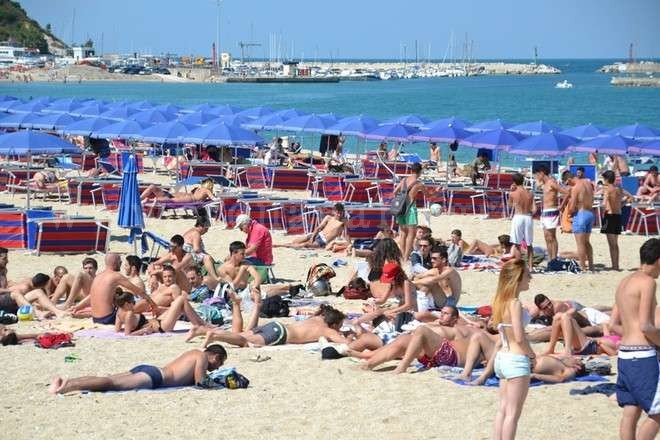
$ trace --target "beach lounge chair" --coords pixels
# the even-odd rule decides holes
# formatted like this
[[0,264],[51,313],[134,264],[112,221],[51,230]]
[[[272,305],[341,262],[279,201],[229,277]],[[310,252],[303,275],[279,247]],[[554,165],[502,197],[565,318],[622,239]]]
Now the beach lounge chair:
[[93,205],[102,204],[105,210],[112,211],[118,210],[121,193],[121,185],[115,184],[101,184],[100,186],[92,190]]
[[27,247],[27,238],[26,215],[23,211],[11,210],[9,211],[0,211],[0,246],[11,249],[22,249]]
[[631,211],[627,227],[626,229],[636,234],[648,236],[651,235],[658,235],[660,232],[660,206],[655,206],[633,205]]
[[[164,238],[159,236],[154,233],[144,230],[140,238],[141,242],[141,254],[142,258],[148,257],[149,261],[150,261],[158,257],[158,253],[159,253],[161,249],[168,250],[170,249],[170,242]],[[151,246],[149,243],[151,240]]]
[[293,235],[300,235],[305,233],[305,223],[303,218],[304,206],[304,202],[300,200],[288,200],[279,202],[285,226],[285,233]]
[[346,189],[344,200],[348,202],[365,203],[371,204],[378,201],[378,190],[377,181],[369,179],[364,179],[346,178],[344,182]]
[[294,169],[278,167],[276,168],[271,168],[270,188],[280,190],[292,190],[303,191],[307,190],[309,177],[307,168],[292,168]]
[[380,230],[383,225],[387,225],[392,228],[394,220],[389,211],[389,207],[382,206],[378,207],[363,206],[349,206],[345,209],[349,217],[347,225],[347,231],[349,239],[373,239]]
[[268,225],[270,230],[286,230],[281,207],[276,201],[265,199],[255,198],[253,199],[241,199],[242,211],[250,216],[254,220],[263,225]]
[[78,181],[73,179],[68,181],[68,187],[69,199],[71,203],[75,203],[79,205],[94,205],[94,198],[93,191],[99,187],[99,184],[97,180],[84,180]]
[[34,252],[38,255],[43,252],[62,253],[107,253],[110,233],[108,221],[104,220],[66,218],[60,219],[51,218],[30,220],[38,226],[36,245]]
[[474,215],[481,214],[487,214],[485,196],[484,192],[465,187],[449,187],[447,191],[448,193],[448,197],[447,214],[470,214]]
[[323,197],[329,201],[333,201],[338,202],[344,200],[344,176],[340,175],[332,174],[330,175],[326,175],[322,177],[322,189]]
[[264,172],[264,168],[259,166],[254,166],[250,167],[245,167],[244,172],[248,187],[251,189],[263,189],[270,188],[266,181],[265,173]]

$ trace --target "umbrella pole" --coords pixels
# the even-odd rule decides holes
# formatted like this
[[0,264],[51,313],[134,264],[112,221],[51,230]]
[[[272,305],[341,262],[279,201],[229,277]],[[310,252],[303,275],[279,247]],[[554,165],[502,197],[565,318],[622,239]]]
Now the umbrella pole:
[[32,157],[30,152],[28,152],[27,171],[27,178],[28,178],[26,194],[27,200],[26,204],[27,210],[30,210],[30,181],[29,183],[30,175],[30,166]]

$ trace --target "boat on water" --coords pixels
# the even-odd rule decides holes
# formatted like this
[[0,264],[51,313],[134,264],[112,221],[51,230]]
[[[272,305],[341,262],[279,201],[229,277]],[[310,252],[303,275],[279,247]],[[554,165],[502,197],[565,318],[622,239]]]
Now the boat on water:
[[562,89],[568,89],[573,88],[573,84],[567,81],[568,80],[563,80],[563,81],[556,83],[555,88]]

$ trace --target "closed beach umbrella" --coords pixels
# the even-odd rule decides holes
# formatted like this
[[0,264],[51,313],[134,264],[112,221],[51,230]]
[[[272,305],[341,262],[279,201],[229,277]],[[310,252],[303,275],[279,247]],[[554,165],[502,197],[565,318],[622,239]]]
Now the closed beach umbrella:
[[144,225],[144,221],[137,176],[138,169],[134,154],[129,154],[125,164],[123,164],[123,171],[121,191],[118,212],[118,219],[117,223],[119,227],[130,229],[129,239],[129,243],[132,243],[137,235],[141,235]]
[[579,144],[571,148],[572,151],[581,152],[593,152],[597,150],[599,153],[624,155],[628,153],[628,148],[638,143],[632,139],[616,135],[612,136],[597,137]]
[[288,119],[276,113],[273,113],[254,120],[250,119],[239,124],[243,129],[257,130],[275,130],[280,125],[284,123]]
[[298,117],[287,120],[277,128],[284,131],[307,132],[321,133],[334,124],[338,121],[333,118],[320,116],[318,115],[312,114]]
[[478,122],[465,129],[473,132],[480,132],[496,130],[507,130],[514,125],[513,124],[503,121],[500,119],[491,120]]
[[472,125],[469,121],[457,118],[452,116],[452,117],[440,119],[438,120],[432,121],[424,125],[422,128],[429,129],[439,127],[445,127],[450,125],[456,128],[466,129]]
[[15,113],[17,114],[12,114],[1,119],[0,120],[0,127],[5,128],[13,128],[17,129],[22,128],[28,128],[29,124],[39,119],[43,115],[34,113]]
[[129,107],[116,107],[105,112],[100,115],[102,117],[119,121],[122,121],[127,119],[140,111],[136,109]]
[[90,134],[116,122],[105,118],[95,117],[97,118],[87,118],[67,125],[58,131],[58,133],[63,134],[77,136],[90,136]]
[[606,128],[600,127],[592,124],[588,124],[570,128],[563,131],[560,133],[566,135],[585,140],[594,138],[603,135],[607,130]]
[[631,125],[618,127],[608,131],[604,134],[611,135],[617,135],[626,137],[634,139],[651,140],[656,139],[660,139],[660,132],[655,129],[642,124],[635,123]]
[[148,127],[148,124],[145,124],[134,121],[121,121],[104,127],[99,130],[92,133],[90,137],[94,138],[115,139],[134,139],[138,137],[144,129]]
[[203,111],[192,113],[186,115],[179,118],[179,121],[187,124],[198,125],[203,125],[217,118],[218,116],[214,114]]
[[348,117],[342,119],[332,126],[325,130],[325,134],[333,134],[337,135],[341,133],[347,135],[362,137],[367,133],[372,131],[378,127],[380,123],[375,119],[365,115],[357,115],[359,116]]
[[176,120],[154,125],[143,130],[137,138],[145,142],[161,144],[178,142],[180,138],[184,136],[196,126],[186,124]]
[[410,114],[406,115],[399,116],[395,118],[385,122],[385,124],[398,124],[405,125],[416,128],[420,128],[430,121],[426,118],[415,115]]
[[364,138],[372,140],[403,142],[409,142],[411,135],[415,134],[419,131],[412,127],[400,124],[385,124],[377,127],[369,132],[364,134]]
[[509,128],[510,131],[517,132],[526,135],[538,135],[543,133],[547,133],[554,132],[558,133],[563,130],[559,127],[541,120],[537,121],[519,124]]
[[40,117],[27,125],[26,127],[36,129],[54,130],[60,129],[81,119],[71,116],[67,114],[63,113],[58,114],[54,113]]
[[109,110],[109,107],[103,104],[96,102],[85,106],[75,110],[69,113],[74,116],[93,117],[98,117],[103,113]]
[[413,134],[410,138],[415,141],[444,142],[451,142],[469,137],[472,134],[460,128],[450,126],[437,126],[427,130],[423,130]]
[[651,141],[647,141],[640,144],[629,147],[629,152],[639,154],[647,154],[655,156],[660,156],[660,140],[655,140]]
[[274,113],[273,109],[267,106],[260,106],[244,110],[238,113],[239,115],[254,119],[270,114]]
[[476,133],[460,141],[459,144],[477,148],[483,148],[493,150],[506,150],[519,143],[525,136],[503,129],[497,129],[488,131]]
[[557,133],[552,132],[530,137],[521,141],[516,145],[510,148],[508,152],[512,154],[532,156],[560,156],[570,153],[569,148],[579,144],[579,140],[575,138]]
[[236,126],[228,125],[224,123],[197,128],[191,131],[180,140],[183,142],[210,145],[255,145],[265,143],[264,139],[252,132]]
[[245,109],[237,106],[228,105],[224,104],[226,105],[221,105],[207,110],[208,112],[219,116],[222,115],[235,115],[239,113]]
[[170,121],[176,119],[176,115],[172,113],[167,113],[152,109],[149,109],[136,113],[129,117],[129,119],[139,122],[149,124],[161,123]]

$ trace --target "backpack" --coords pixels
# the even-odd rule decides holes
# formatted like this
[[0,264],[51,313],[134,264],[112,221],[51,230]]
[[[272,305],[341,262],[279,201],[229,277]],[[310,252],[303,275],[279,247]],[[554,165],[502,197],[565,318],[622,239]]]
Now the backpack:
[[557,258],[549,261],[546,270],[550,272],[565,271],[573,273],[579,273],[581,270],[579,265],[576,261],[572,259],[568,260],[564,260]]
[[246,377],[238,373],[235,368],[231,367],[227,368],[220,368],[208,373],[197,386],[205,388],[221,388],[236,389],[247,388],[250,382]]
[[284,317],[289,317],[289,304],[286,300],[285,302],[279,294],[274,296],[268,297],[262,301],[260,316],[265,318]]
[[308,291],[313,291],[312,287],[317,281],[321,280],[325,280],[329,287],[329,280],[336,276],[334,269],[328,265],[324,263],[319,263],[312,266],[309,270],[307,276],[307,281],[305,287]]
[[400,191],[395,194],[391,202],[390,210],[390,214],[396,216],[402,215],[406,213],[407,208],[408,196],[408,191],[407,184],[404,180],[404,183]]
[[365,300],[371,297],[371,293],[369,288],[365,281],[361,278],[357,278],[350,281],[347,286],[343,287],[340,291],[344,298],[348,300]]

